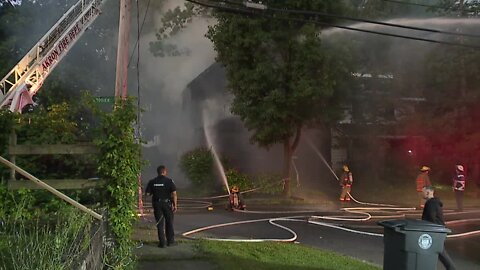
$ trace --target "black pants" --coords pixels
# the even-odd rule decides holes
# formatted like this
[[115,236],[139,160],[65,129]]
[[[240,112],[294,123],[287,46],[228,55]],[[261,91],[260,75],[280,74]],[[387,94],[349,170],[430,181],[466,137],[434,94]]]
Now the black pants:
[[173,222],[174,216],[171,202],[154,202],[153,205],[155,218],[157,227],[158,237],[160,246],[165,246],[166,243],[171,244],[175,242],[174,237],[174,233]]
[[463,209],[463,199],[464,191],[455,190],[455,195],[457,206],[457,210],[462,211]]
[[456,268],[452,260],[448,254],[445,249],[440,253],[439,254],[439,259],[445,267],[446,270],[455,270]]

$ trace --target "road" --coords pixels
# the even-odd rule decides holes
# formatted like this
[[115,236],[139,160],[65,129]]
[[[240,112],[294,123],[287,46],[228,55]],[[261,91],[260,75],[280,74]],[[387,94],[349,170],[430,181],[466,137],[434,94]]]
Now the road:
[[[205,209],[188,210],[178,211],[175,220],[175,231],[177,235],[194,229],[223,223],[293,216],[298,216],[297,221],[277,221],[277,223],[293,230],[298,236],[296,243],[333,251],[378,265],[383,265],[383,237],[359,234],[308,223],[308,217],[312,215],[327,216],[345,216],[344,211],[329,209],[325,211],[299,213],[298,206],[294,209],[285,208],[277,209],[270,207],[259,206],[258,210],[279,211],[286,211],[282,213],[250,213],[230,212],[216,206],[212,212]],[[191,235],[198,238],[205,237],[240,239],[254,239],[263,238],[286,239],[293,237],[290,232],[274,226],[266,221],[237,225],[217,228]],[[467,270],[478,270],[480,266],[480,236],[455,239],[448,239],[446,243],[447,250],[457,265],[458,269]],[[335,221],[330,223],[357,230],[376,233],[380,233],[384,230],[375,223],[380,219],[372,219],[368,221],[356,222],[349,222]],[[457,220],[465,218],[480,218],[479,212],[449,215],[447,210],[446,220]],[[451,227],[454,233],[464,232],[473,228],[478,229],[480,223]],[[406,218],[418,218],[421,211],[413,211],[406,213]],[[438,269],[444,269],[440,262]],[[248,210],[257,210],[254,206]]]

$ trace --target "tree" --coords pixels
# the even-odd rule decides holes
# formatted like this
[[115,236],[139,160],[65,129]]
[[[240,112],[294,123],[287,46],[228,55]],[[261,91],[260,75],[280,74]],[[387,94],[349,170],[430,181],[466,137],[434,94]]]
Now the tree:
[[[335,53],[322,46],[320,35],[321,28],[309,22],[285,17],[281,18],[247,16],[218,11],[213,14],[219,22],[208,30],[207,37],[213,41],[217,56],[217,60],[225,66],[228,82],[228,88],[234,97],[231,107],[232,112],[240,117],[248,130],[252,132],[251,141],[267,148],[277,143],[283,143],[284,152],[283,177],[285,182],[283,194],[290,195],[290,180],[292,157],[299,143],[303,127],[316,122],[327,124],[331,123],[340,117],[341,85],[340,79],[348,78],[346,67]],[[342,9],[341,1],[284,0],[282,1],[263,1],[264,4],[284,9],[311,10],[339,14]]]

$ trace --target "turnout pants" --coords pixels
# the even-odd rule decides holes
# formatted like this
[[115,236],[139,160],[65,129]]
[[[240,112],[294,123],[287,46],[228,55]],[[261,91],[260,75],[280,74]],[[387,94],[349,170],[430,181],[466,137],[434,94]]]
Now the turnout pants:
[[160,246],[165,246],[165,244],[169,245],[175,243],[174,237],[174,233],[173,222],[174,216],[172,208],[172,205],[170,201],[161,201],[153,203],[154,213],[157,228],[159,243]]
[[417,193],[419,200],[419,204],[420,208],[423,208],[425,204],[426,200],[425,199],[422,191],[418,191],[417,189]]
[[341,194],[339,200],[342,201],[350,201],[350,196],[348,194],[351,190],[351,185],[344,185],[346,186],[342,186]]
[[462,211],[463,209],[463,199],[464,191],[459,190],[455,190],[455,195],[457,207],[457,210]]

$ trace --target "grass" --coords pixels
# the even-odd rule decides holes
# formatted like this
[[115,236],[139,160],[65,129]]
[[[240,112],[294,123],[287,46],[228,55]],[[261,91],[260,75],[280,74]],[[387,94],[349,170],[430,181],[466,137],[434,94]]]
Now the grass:
[[331,252],[324,251],[317,249],[295,244],[287,243],[262,242],[260,243],[243,243],[223,242],[202,240],[198,242],[198,248],[201,254],[204,254],[208,260],[219,266],[219,269],[248,269],[248,267],[255,267],[255,269],[291,269],[308,270],[312,269],[331,270],[367,270],[382,269],[376,266],[362,262],[358,260]]
[[11,222],[8,220],[0,232],[0,270],[7,269],[19,270],[34,269],[53,269],[57,270],[74,268],[78,258],[87,249],[89,238],[89,231],[90,217],[72,210],[64,213],[55,224],[46,224],[38,220],[34,221],[17,220]]

